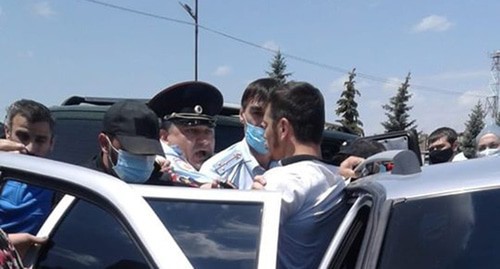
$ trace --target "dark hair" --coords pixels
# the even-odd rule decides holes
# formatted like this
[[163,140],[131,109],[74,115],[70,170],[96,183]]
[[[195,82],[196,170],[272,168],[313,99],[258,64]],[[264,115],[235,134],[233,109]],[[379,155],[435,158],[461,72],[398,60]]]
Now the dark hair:
[[447,127],[442,127],[435,130],[429,135],[428,139],[428,143],[431,144],[440,139],[445,136],[448,143],[452,144],[456,142],[457,140],[458,135],[454,129]]
[[162,120],[161,122],[160,129],[163,129],[168,131],[172,125],[172,122],[168,120]]
[[13,103],[7,108],[7,112],[5,120],[5,124],[10,130],[12,127],[12,122],[14,117],[18,115],[25,117],[29,123],[47,122],[49,124],[51,132],[54,133],[54,127],[55,123],[50,111],[47,107],[42,104],[32,100],[22,99]]
[[258,102],[263,102],[267,104],[269,100],[270,92],[275,89],[279,85],[279,81],[273,78],[260,78],[250,83],[246,88],[242,96],[241,103],[241,109],[245,109],[250,102],[250,101],[254,100]]
[[325,112],[323,96],[319,90],[307,82],[300,82],[290,81],[271,92],[270,101],[270,114],[275,126],[280,118],[285,118],[291,123],[296,137],[299,142],[306,143],[313,142],[311,143],[321,144],[325,121]]

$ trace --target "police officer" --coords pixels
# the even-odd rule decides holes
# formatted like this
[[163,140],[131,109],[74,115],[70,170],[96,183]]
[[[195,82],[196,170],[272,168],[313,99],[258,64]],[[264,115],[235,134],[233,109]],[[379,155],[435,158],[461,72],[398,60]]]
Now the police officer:
[[149,105],[154,112],[162,119],[162,123],[160,133],[160,138],[166,158],[170,161],[174,181],[181,181],[186,184],[192,186],[202,185],[206,183],[212,183],[216,178],[206,176],[198,172],[203,162],[214,154],[215,140],[214,129],[216,125],[216,120],[215,115],[221,112],[223,104],[223,97],[219,90],[212,85],[205,82],[197,81],[188,81],[175,84],[163,90],[157,94],[149,101]]
[[232,183],[240,189],[251,189],[254,176],[263,174],[269,167],[271,161],[269,152],[265,144],[264,129],[260,126],[263,120],[264,112],[269,100],[269,93],[280,84],[277,80],[270,78],[262,78],[254,81],[249,84],[242,95],[241,104],[239,115],[240,121],[244,124],[245,132],[245,136],[243,140],[218,153],[204,163],[200,171],[207,174],[214,174]]

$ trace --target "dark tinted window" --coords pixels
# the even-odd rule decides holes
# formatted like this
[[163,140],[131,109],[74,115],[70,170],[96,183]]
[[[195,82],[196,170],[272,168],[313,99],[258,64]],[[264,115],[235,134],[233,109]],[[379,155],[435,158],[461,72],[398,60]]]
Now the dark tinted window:
[[101,120],[87,119],[58,119],[55,128],[55,139],[54,150],[49,158],[78,165],[86,164],[90,159],[99,152],[98,142],[97,137],[102,128]]
[[345,236],[340,244],[339,250],[330,263],[328,268],[335,269],[346,269],[355,268],[362,244],[363,240],[367,227],[368,219],[370,211],[370,206],[364,206],[360,208],[353,222],[349,228]]
[[[102,128],[102,120],[94,115],[88,119],[83,119],[64,117],[66,118],[56,118],[55,134],[56,138],[53,152],[51,153],[50,158],[55,160],[62,161],[78,165],[84,165],[95,155],[100,151],[98,143],[97,137]],[[243,139],[244,136],[242,124],[238,122],[237,118],[221,117],[218,121],[215,131],[215,137],[216,143],[214,152],[218,152]],[[104,116],[104,111],[101,115]]]
[[219,117],[217,123],[215,130],[215,151],[216,153],[225,149],[233,144],[242,140],[244,136],[243,125],[238,122],[237,118],[232,118],[230,119]]
[[0,139],[3,138],[5,138],[5,132],[4,128],[5,128],[3,123],[1,121],[0,124]]
[[428,199],[411,201],[394,206],[387,231],[379,268],[497,268],[500,263],[500,217],[498,211],[500,204],[500,190],[489,190],[477,192],[439,197]]
[[92,204],[80,200],[70,211],[58,226],[49,243],[42,251],[39,263],[37,268],[51,268],[56,269],[66,268],[70,269],[89,268],[95,269],[128,268],[149,268],[144,258],[136,245],[127,232],[114,216]]
[[149,202],[195,268],[228,268],[232,269],[245,268],[256,268],[262,211],[262,203],[241,203],[229,202],[225,203],[215,202],[191,202],[172,200],[151,200]]

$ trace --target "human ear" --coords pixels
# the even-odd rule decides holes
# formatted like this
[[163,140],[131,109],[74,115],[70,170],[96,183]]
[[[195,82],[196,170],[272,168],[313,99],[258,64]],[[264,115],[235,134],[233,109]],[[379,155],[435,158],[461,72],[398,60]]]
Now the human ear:
[[98,136],[98,140],[99,146],[102,152],[107,153],[109,153],[109,146],[110,140],[106,134],[102,133],[101,132]]

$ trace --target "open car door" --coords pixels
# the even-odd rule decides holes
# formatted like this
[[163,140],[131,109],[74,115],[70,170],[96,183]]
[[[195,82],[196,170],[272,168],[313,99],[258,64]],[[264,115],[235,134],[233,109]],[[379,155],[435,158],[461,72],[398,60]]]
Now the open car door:
[[276,262],[281,196],[275,192],[220,190],[205,190],[192,188],[128,184],[114,177],[78,166],[36,157],[12,153],[0,153],[0,188],[7,181],[14,181],[54,192],[57,202],[36,235],[48,237],[48,243],[40,247],[31,249],[23,261],[28,268],[103,268],[275,268]]
[[418,158],[420,165],[424,164],[421,157],[421,153],[419,145],[418,134],[415,129],[404,131],[397,131],[384,134],[377,135],[364,137],[366,139],[372,140],[376,141],[380,143],[384,146],[386,150],[409,150],[413,151]]

